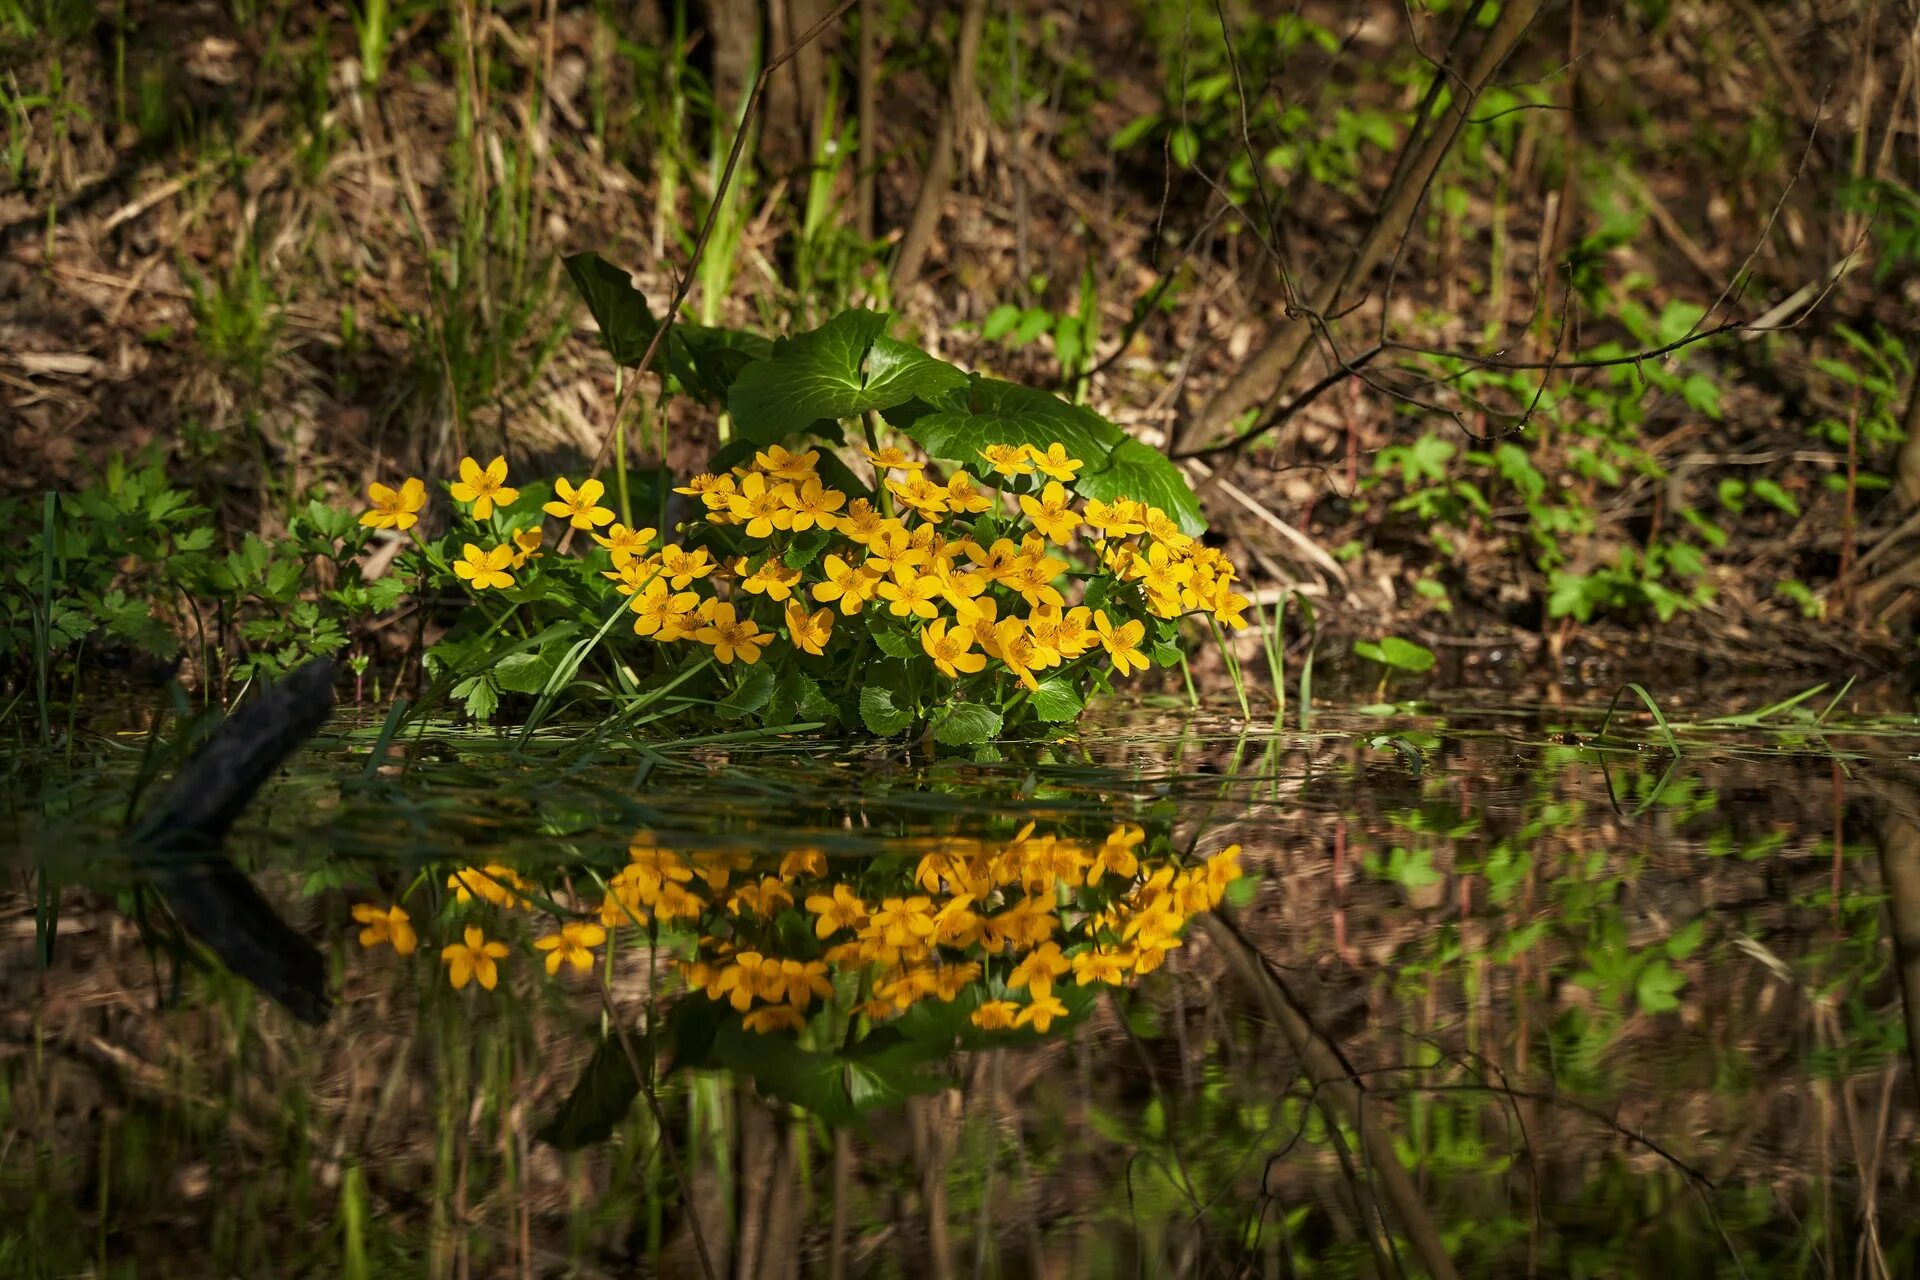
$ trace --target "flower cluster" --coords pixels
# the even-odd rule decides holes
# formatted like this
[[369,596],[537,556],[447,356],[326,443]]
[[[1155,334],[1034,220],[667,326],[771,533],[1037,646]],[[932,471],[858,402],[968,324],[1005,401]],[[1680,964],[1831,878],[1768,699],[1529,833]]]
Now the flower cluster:
[[[821,450],[770,446],[739,467],[695,476],[675,491],[698,500],[700,514],[671,536],[619,521],[600,480],[558,480],[542,511],[585,533],[606,553],[598,574],[628,602],[634,635],[655,645],[703,645],[721,667],[757,665],[782,638],[793,660],[847,658],[850,672],[879,657],[876,646],[948,682],[929,702],[958,697],[988,701],[1038,689],[1050,670],[1074,666],[1078,685],[1092,677],[1082,660],[1103,659],[1110,675],[1123,678],[1149,666],[1149,652],[1172,633],[1148,629],[1188,615],[1203,615],[1234,629],[1246,625],[1234,567],[1222,553],[1190,536],[1160,507],[1122,497],[1080,500],[1073,488],[1083,463],[1056,443],[992,445],[980,452],[984,480],[959,467],[937,476],[932,464],[895,446],[862,450],[875,475],[871,496],[851,494],[823,474]],[[542,526],[504,527],[492,518],[518,500],[503,457],[484,466],[467,457],[449,491],[498,542],[448,540],[444,569],[477,595],[513,587],[541,553]],[[409,477],[398,490],[376,483],[364,525],[412,530],[427,499],[423,482]]]
[[[920,856],[908,883],[874,884],[868,876],[832,874],[824,855],[810,849],[787,853],[776,866],[755,867],[695,853],[684,858],[642,839],[635,842],[632,867],[616,883],[601,917],[694,919],[699,931],[697,954],[681,966],[689,985],[741,1012],[749,1030],[798,1030],[814,1002],[832,995],[834,974],[856,976],[863,994],[857,1011],[874,1020],[890,1020],[926,999],[949,1002],[973,993],[972,1024],[986,1030],[1029,1027],[1042,1032],[1068,1012],[1055,987],[1124,984],[1161,966],[1191,916],[1216,906],[1240,871],[1237,845],[1191,867],[1143,854],[1144,830],[1128,823],[1116,827],[1098,844],[1035,834],[1031,823],[1007,843],[947,839]],[[804,918],[820,949],[796,954],[780,925],[789,914]]]
[[[1143,828],[1123,822],[1095,842],[1037,833],[1030,823],[1007,841],[946,838],[923,849],[915,862],[836,866],[817,848],[758,855],[736,852],[676,852],[643,831],[631,841],[627,864],[609,879],[597,909],[575,900],[574,915],[533,942],[551,976],[566,966],[583,975],[615,931],[630,926],[682,931],[697,939],[678,968],[689,988],[740,1013],[745,1028],[762,1033],[797,1032],[837,995],[836,978],[846,978],[856,1012],[876,1022],[892,1019],[923,1002],[965,1000],[970,1023],[985,1031],[1028,1028],[1043,1033],[1069,1012],[1061,997],[1069,988],[1124,985],[1160,967],[1193,915],[1216,907],[1241,871],[1238,844],[1190,865],[1152,847]],[[471,910],[528,911],[533,885],[504,863],[454,869],[445,880],[463,936],[440,952],[452,986],[494,988],[511,949],[470,919]],[[403,956],[416,950],[417,937],[404,907],[361,903],[353,909],[363,947],[390,945]]]

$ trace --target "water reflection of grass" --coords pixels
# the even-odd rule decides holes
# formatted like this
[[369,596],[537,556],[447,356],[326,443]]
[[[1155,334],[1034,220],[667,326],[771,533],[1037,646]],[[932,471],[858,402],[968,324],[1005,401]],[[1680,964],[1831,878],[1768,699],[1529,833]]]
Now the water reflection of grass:
[[[683,954],[651,953],[631,925],[602,1000],[596,973],[547,981],[538,951],[516,950],[496,992],[451,989],[435,953],[465,922],[421,909],[422,951],[407,959],[360,951],[349,905],[373,894],[317,884],[306,928],[332,936],[342,999],[325,1033],[300,1030],[229,978],[188,972],[180,1007],[151,1012],[169,985],[104,898],[69,891],[53,969],[33,975],[30,934],[15,926],[1,955],[16,1002],[5,1025],[0,1198],[8,1273],[280,1274],[561,1274],[703,1274],[690,1224],[697,1217],[717,1274],[826,1274],[837,1247],[848,1274],[1025,1272],[1037,1256],[1056,1274],[1390,1274],[1422,1270],[1369,1147],[1391,1146],[1459,1274],[1903,1274],[1914,1258],[1913,1195],[1902,1151],[1914,1132],[1865,793],[1808,757],[1614,764],[1615,804],[1589,753],[1442,733],[1421,738],[1422,772],[1354,737],[1279,740],[1276,752],[1197,734],[1179,748],[1095,738],[1078,764],[1042,765],[1023,802],[992,765],[845,776],[839,803],[872,825],[837,835],[804,788],[827,765],[716,757],[655,772],[646,798],[689,847],[702,805],[745,853],[779,814],[830,849],[830,870],[938,823],[926,787],[951,783],[955,803],[1081,807],[1135,784],[1173,795],[1183,838],[1219,796],[1208,842],[1241,841],[1261,889],[1234,919],[1283,990],[1352,1066],[1363,1090],[1350,1107],[1313,1082],[1281,1018],[1212,935],[1194,938],[1136,986],[1101,999],[1063,1039],[954,1054],[924,1068],[939,1086],[840,1128],[757,1092],[743,1075],[681,1066],[664,1017],[651,1044],[645,1032]],[[412,841],[429,851],[472,836],[481,867],[542,823],[609,869],[629,860],[589,791],[502,796],[490,826],[467,826],[416,795]],[[604,1143],[563,1155],[538,1135],[585,1073],[609,1004],[652,1061],[653,1102],[622,1113]],[[331,795],[330,830],[372,832],[374,791],[347,795],[322,775],[283,792],[273,823],[312,821],[311,796]],[[383,902],[418,872],[386,875]],[[744,803],[718,820],[722,790]]]

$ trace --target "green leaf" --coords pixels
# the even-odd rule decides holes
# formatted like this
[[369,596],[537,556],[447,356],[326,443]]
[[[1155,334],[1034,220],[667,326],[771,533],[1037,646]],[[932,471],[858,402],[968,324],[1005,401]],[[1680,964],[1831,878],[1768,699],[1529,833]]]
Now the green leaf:
[[1069,678],[1057,674],[1039,682],[1039,688],[1030,695],[1028,702],[1037,720],[1048,723],[1071,722],[1081,714],[1084,704],[1079,692]]
[[886,622],[881,614],[875,612],[868,615],[868,628],[878,648],[889,657],[905,660],[911,658],[914,652],[914,647],[905,634],[897,627]]
[[717,714],[727,719],[741,719],[765,708],[773,696],[777,679],[770,664],[757,664],[744,667],[739,683],[735,689],[719,701],[716,707]]
[[454,686],[452,696],[464,705],[468,713],[475,721],[483,724],[490,720],[498,705],[498,695],[494,686],[484,673],[464,680]]
[[1415,643],[1396,636],[1387,636],[1377,642],[1361,641],[1354,644],[1354,651],[1357,655],[1396,669],[1416,673],[1426,672],[1435,665],[1435,655],[1429,650]]
[[877,684],[868,684],[860,690],[860,716],[869,731],[880,737],[890,737],[902,732],[913,723],[914,717],[911,709],[902,706],[896,693],[890,688]]
[[805,570],[817,559],[833,536],[828,530],[815,528],[798,533],[782,558],[787,568]]
[[934,458],[976,468],[981,465],[981,451],[990,445],[1031,444],[1043,449],[1058,441],[1070,456],[1084,461],[1088,470],[1104,464],[1113,449],[1127,438],[1119,428],[1091,409],[1071,404],[1047,392],[1023,385],[975,376],[968,385],[936,402],[932,411],[919,416],[905,430]]
[[719,1064],[753,1079],[756,1089],[764,1095],[796,1105],[834,1126],[856,1123],[864,1111],[940,1086],[938,1082],[913,1070],[917,1060],[879,1053],[855,1057],[804,1049],[786,1035],[748,1032],[736,1016],[723,1023],[714,1037],[713,1052]]
[[575,1087],[536,1136],[563,1151],[576,1151],[607,1139],[630,1109],[641,1089],[617,1035],[601,1039]]
[[536,652],[515,653],[503,658],[493,669],[495,681],[501,689],[522,694],[536,694],[542,692],[548,680],[564,655],[565,645]]
[[[642,294],[632,286],[630,274],[594,253],[581,253],[564,259],[566,270],[600,328],[603,343],[618,364],[636,365],[653,339],[659,323],[652,315]],[[666,367],[689,393],[708,403],[723,403],[740,370],[771,355],[773,345],[763,336],[743,331],[677,322],[671,330],[663,356]]]
[[1124,496],[1160,508],[1177,521],[1184,533],[1199,535],[1207,526],[1197,498],[1182,472],[1160,452],[1137,440],[1128,438],[1114,448],[1103,464],[1097,465],[1091,460],[1077,478],[1076,487],[1083,496],[1106,502]]
[[1634,983],[1635,996],[1641,1011],[1652,1014],[1671,1012],[1679,1008],[1677,993],[1686,985],[1684,976],[1672,968],[1664,959],[1655,958],[1641,969]]
[[962,703],[950,705],[934,717],[933,730],[936,741],[947,746],[972,746],[988,742],[999,734],[1003,726],[1003,718],[997,710],[978,703]]
[[623,365],[638,364],[659,325],[651,314],[643,295],[632,285],[629,273],[608,262],[597,253],[588,252],[568,256],[563,261],[568,275],[586,303],[600,329],[603,343],[616,362]]
[[745,367],[731,386],[727,404],[742,435],[763,445],[785,438],[819,420],[855,417],[869,410],[885,410],[917,398],[932,398],[965,384],[965,373],[910,346],[884,336],[890,317],[884,313],[855,309],[839,314],[820,327],[775,344],[771,357]]

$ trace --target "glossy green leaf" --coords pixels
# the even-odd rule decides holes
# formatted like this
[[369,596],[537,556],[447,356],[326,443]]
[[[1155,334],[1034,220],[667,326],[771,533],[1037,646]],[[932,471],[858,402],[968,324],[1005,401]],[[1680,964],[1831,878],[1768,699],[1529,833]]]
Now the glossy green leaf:
[[1043,449],[1054,442],[1062,443],[1070,457],[1080,458],[1089,469],[1105,464],[1113,449],[1127,439],[1123,431],[1092,410],[1071,404],[1048,392],[994,379],[975,377],[962,389],[952,392],[904,428],[931,456],[977,470],[982,464],[981,453],[988,445],[1031,444]]
[[770,357],[741,369],[729,392],[728,405],[742,436],[765,445],[792,435],[818,420],[851,418],[873,409],[883,411],[916,398],[933,398],[965,384],[963,372],[913,347],[886,337],[888,314],[856,309],[839,314],[818,328],[775,343]]

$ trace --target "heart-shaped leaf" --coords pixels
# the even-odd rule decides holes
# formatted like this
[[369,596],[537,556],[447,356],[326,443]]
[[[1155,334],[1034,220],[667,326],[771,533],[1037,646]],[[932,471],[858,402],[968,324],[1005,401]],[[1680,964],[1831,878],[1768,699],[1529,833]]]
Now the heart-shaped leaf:
[[1058,441],[1070,457],[1081,459],[1089,470],[1104,464],[1115,447],[1128,438],[1119,428],[1091,409],[1071,404],[1048,392],[994,379],[974,377],[963,390],[957,390],[932,404],[931,411],[917,415],[904,429],[933,457],[976,469],[981,466],[981,451],[990,445],[1031,444],[1042,449]]
[[1129,438],[1118,444],[1100,465],[1090,461],[1077,478],[1076,487],[1083,496],[1108,502],[1118,497],[1126,497],[1161,509],[1176,520],[1184,532],[1196,536],[1207,527],[1197,498],[1182,472],[1160,452],[1137,440]]
[[978,703],[955,703],[934,717],[933,730],[936,741],[947,746],[975,746],[989,741],[1000,733],[1004,720],[997,710]]
[[728,407],[742,436],[765,445],[801,431],[817,420],[855,417],[869,410],[883,411],[917,398],[930,399],[964,385],[967,375],[913,347],[885,336],[889,315],[865,310],[851,310],[837,315],[818,328],[775,343],[770,357],[742,369],[729,392]]

